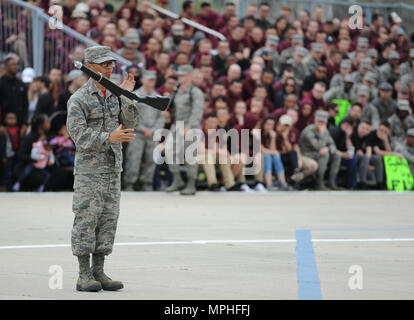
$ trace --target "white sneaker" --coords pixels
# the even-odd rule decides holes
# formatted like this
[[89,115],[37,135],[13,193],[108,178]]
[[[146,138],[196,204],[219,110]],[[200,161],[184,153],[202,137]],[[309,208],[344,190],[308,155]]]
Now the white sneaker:
[[254,190],[256,191],[263,192],[267,192],[267,190],[262,183],[258,183],[255,187]]
[[253,190],[245,183],[244,183],[240,185],[240,189],[244,191],[245,192],[252,192]]
[[221,192],[227,192],[227,189],[223,186],[221,186],[220,189]]

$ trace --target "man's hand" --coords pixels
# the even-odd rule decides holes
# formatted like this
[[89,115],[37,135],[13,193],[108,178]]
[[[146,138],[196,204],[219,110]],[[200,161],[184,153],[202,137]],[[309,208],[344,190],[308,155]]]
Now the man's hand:
[[345,152],[341,152],[341,156],[346,159],[351,159],[352,157],[352,155],[347,151]]
[[115,143],[126,142],[130,142],[135,138],[136,134],[131,133],[127,133],[135,130],[133,128],[127,129],[122,129],[122,124],[121,124],[113,131],[111,133],[109,137],[109,141]]
[[7,132],[5,127],[1,125],[0,126],[0,137],[4,137],[6,136],[6,132]]
[[329,148],[328,147],[324,147],[319,150],[319,154],[322,156],[326,155],[329,151]]
[[129,91],[133,91],[135,85],[135,81],[134,76],[130,73],[125,72],[125,78],[123,82],[121,83],[120,87],[124,89]]
[[28,127],[27,125],[22,125],[21,129],[20,130],[20,137],[23,138],[26,134]]
[[151,137],[153,134],[153,130],[149,128],[145,128],[144,130],[143,128],[143,132],[144,136],[149,137]]

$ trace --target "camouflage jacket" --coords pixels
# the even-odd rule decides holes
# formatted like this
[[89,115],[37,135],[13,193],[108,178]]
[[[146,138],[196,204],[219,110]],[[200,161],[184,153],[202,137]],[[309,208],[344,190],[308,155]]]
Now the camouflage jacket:
[[319,157],[319,150],[325,147],[329,147],[329,153],[333,154],[337,152],[337,149],[335,143],[327,129],[324,134],[320,134],[317,130],[315,125],[311,124],[304,129],[301,134],[300,139],[300,147],[304,156],[307,156],[317,160]]
[[[192,84],[190,84],[184,92],[180,89],[175,98],[174,103],[174,111],[175,121],[184,121],[184,128],[192,129],[201,128],[201,124],[204,107],[204,96],[201,90],[197,87]],[[175,130],[176,125],[175,122],[170,130]]]
[[[160,129],[164,127],[165,122],[165,118],[162,114],[162,112],[143,103],[138,103],[139,117],[140,119],[139,124],[136,129],[137,133],[143,133],[144,129],[148,128],[154,130]],[[157,92],[154,91],[148,95],[142,87],[133,92],[139,96],[152,95],[157,95]],[[148,138],[152,140],[152,137],[148,137]]]
[[90,79],[85,84],[72,95],[68,102],[67,129],[76,146],[74,174],[99,173],[122,172],[122,144],[109,142],[109,134],[121,124],[123,129],[137,127],[138,123],[138,112],[137,103],[125,97],[121,96],[121,109],[119,105],[118,97],[114,95],[107,89],[105,98],[92,79]]

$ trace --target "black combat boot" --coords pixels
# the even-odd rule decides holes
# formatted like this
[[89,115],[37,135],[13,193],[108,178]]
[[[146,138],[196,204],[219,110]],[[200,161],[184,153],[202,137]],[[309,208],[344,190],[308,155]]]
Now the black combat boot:
[[101,290],[102,288],[100,282],[96,281],[92,274],[90,267],[90,254],[82,256],[78,256],[79,266],[79,277],[77,282],[76,289],[77,291],[96,292]]
[[105,255],[102,253],[96,253],[98,254],[93,254],[92,259],[92,273],[95,279],[100,282],[101,285],[103,290],[109,291],[113,291],[121,289],[124,287],[121,281],[114,281],[105,274],[103,270]]

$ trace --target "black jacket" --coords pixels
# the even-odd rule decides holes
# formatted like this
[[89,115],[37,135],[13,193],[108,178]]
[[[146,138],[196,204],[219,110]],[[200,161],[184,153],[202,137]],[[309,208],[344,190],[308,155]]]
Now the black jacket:
[[17,118],[17,124],[20,126],[24,124],[28,124],[28,101],[27,88],[24,83],[20,80],[16,78],[10,78],[6,75],[0,78],[0,123],[3,123],[6,113],[12,112],[16,114]]

